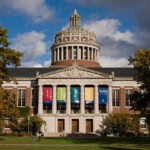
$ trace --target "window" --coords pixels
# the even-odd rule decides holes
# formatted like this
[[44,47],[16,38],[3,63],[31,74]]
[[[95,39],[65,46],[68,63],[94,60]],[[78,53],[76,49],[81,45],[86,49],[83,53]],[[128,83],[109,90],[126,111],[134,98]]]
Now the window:
[[126,106],[131,106],[131,102],[129,96],[132,92],[134,90],[130,89],[126,89],[125,92],[126,99],[125,97],[126,102]]
[[18,92],[18,106],[25,106],[25,89],[19,89]]
[[120,106],[120,103],[119,100],[120,102],[119,97],[119,89],[113,89],[112,94],[112,100],[113,106]]
[[77,59],[77,47],[74,47],[74,59]]
[[140,119],[140,127],[143,128],[141,129],[146,128],[146,123],[145,119]]
[[65,41],[68,41],[68,39],[69,38],[65,37]]
[[75,40],[73,41],[77,41],[77,37],[72,38]]
[[86,41],[86,37],[83,37],[83,41]]
[[33,90],[32,88],[32,106],[38,106],[38,89],[34,88]]

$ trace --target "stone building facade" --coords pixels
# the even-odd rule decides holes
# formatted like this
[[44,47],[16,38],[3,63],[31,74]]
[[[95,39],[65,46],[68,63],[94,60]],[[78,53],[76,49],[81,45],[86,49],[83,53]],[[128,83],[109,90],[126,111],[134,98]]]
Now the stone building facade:
[[[31,109],[31,114],[37,114],[46,121],[46,126],[42,129],[45,136],[58,136],[62,134],[67,135],[73,133],[95,133],[99,128],[99,126],[105,116],[112,112],[117,113],[125,111],[129,113],[135,113],[134,111],[130,111],[131,106],[130,99],[126,96],[133,91],[138,89],[139,85],[133,80],[134,70],[131,68],[102,68],[99,63],[100,46],[96,42],[96,37],[94,33],[87,30],[82,29],[80,21],[82,20],[75,9],[74,12],[70,18],[70,27],[67,29],[55,34],[55,43],[51,46],[52,65],[48,68],[9,68],[9,75],[13,76],[17,79],[18,83],[16,86],[13,82],[9,83],[4,82],[3,87],[7,89],[11,89],[16,94],[17,106],[20,107],[29,106]],[[144,117],[140,122],[141,124],[141,129],[143,132],[147,132],[146,126]]]

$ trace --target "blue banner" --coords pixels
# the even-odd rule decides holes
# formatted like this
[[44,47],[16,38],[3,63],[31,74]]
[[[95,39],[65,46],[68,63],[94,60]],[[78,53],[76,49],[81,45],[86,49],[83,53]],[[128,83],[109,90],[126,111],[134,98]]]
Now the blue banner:
[[108,87],[99,87],[99,104],[107,104],[108,100],[108,95],[107,97],[108,91]]
[[43,99],[43,103],[46,104],[52,104],[52,101],[44,101]]

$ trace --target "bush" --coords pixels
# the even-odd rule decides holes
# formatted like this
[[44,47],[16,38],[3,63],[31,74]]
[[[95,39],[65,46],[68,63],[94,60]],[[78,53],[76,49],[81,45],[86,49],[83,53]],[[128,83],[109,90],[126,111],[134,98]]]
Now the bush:
[[19,132],[13,132],[12,135],[15,136],[19,136]]

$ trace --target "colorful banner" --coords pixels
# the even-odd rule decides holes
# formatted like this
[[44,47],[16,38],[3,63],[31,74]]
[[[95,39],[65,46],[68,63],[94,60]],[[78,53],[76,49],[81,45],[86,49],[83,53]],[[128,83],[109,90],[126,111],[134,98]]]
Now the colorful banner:
[[52,87],[43,87],[43,103],[52,103]]
[[92,87],[85,87],[85,104],[93,104],[94,102],[94,88]]
[[66,87],[57,87],[57,103],[66,103]]
[[107,97],[108,93],[108,88],[106,87],[99,87],[99,103],[102,104],[107,104],[108,100],[108,95]]
[[80,103],[80,87],[71,87],[71,103],[76,103],[74,104]]

